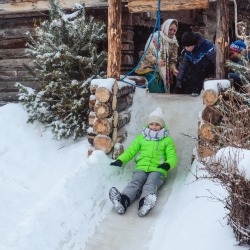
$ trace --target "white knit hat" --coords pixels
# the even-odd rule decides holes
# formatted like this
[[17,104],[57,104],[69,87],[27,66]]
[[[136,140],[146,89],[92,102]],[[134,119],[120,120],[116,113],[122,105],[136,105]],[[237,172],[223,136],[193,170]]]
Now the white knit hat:
[[158,107],[157,109],[152,112],[149,116],[148,120],[148,124],[152,123],[153,122],[157,123],[161,125],[161,127],[164,127],[165,123],[163,111],[161,107]]

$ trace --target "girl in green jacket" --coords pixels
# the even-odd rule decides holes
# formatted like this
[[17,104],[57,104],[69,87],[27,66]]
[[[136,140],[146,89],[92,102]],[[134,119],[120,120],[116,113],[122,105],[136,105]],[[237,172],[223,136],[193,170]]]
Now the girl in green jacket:
[[169,131],[165,123],[162,109],[159,107],[149,115],[148,126],[144,127],[141,134],[139,134],[125,152],[118,157],[114,163],[113,161],[110,165],[121,167],[121,166],[129,161],[135,156],[136,167],[131,180],[121,193],[114,187],[111,188],[109,192],[109,197],[118,213],[121,214],[125,213],[127,208],[136,198],[140,194],[138,214],[141,217],[145,216],[150,209],[154,207],[156,201],[158,188],[164,183],[168,171],[175,167],[178,161],[176,150],[173,140],[169,135]]

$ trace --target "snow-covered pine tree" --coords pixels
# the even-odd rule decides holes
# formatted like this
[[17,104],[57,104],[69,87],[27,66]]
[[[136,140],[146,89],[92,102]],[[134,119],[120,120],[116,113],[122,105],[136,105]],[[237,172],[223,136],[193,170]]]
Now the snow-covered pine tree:
[[75,139],[85,134],[89,110],[88,104],[90,95],[89,90],[90,81],[94,78],[101,78],[106,76],[107,53],[104,47],[107,39],[105,24],[94,20],[93,17],[85,18],[85,10],[84,5],[74,3],[71,14],[66,14],[56,0],[50,0],[49,20],[43,22],[36,30],[36,38],[32,37],[30,33],[27,34],[31,42],[27,44],[26,52],[35,57],[35,68],[30,68],[26,66],[27,70],[32,74],[32,79],[40,83],[40,88],[37,90],[33,90],[24,86],[19,83],[16,85],[19,89],[20,100],[27,109],[29,116],[28,122],[33,122],[37,120],[52,128],[56,138],[59,139],[71,136]]

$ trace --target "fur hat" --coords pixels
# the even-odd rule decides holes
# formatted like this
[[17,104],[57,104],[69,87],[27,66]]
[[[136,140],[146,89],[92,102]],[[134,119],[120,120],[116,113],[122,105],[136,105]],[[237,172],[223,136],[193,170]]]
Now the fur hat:
[[238,40],[232,43],[231,44],[229,48],[229,50],[234,51],[240,53],[242,52],[242,50],[246,49],[246,45],[242,40]]
[[148,124],[152,123],[153,122],[157,123],[161,125],[161,127],[164,127],[165,123],[163,111],[161,107],[158,107],[157,109],[152,112],[149,116],[148,120]]
[[182,45],[185,46],[192,46],[197,44],[199,38],[198,37],[197,33],[191,31],[193,30],[190,29],[184,33],[182,37]]

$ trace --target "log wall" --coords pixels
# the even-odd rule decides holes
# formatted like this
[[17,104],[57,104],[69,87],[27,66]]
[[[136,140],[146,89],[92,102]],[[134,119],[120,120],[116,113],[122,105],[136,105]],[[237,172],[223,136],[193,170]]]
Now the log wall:
[[88,156],[90,156],[94,150],[102,150],[107,154],[111,154],[111,157],[115,159],[123,152],[123,147],[121,143],[126,139],[127,133],[124,127],[130,121],[131,115],[128,109],[132,104],[133,100],[132,94],[134,93],[135,87],[110,78],[108,79],[93,79],[90,86],[91,95],[89,101],[89,108],[92,110],[89,114],[89,127],[87,131],[87,137],[90,144],[90,147],[88,151]]
[[[28,40],[25,34],[28,30],[31,34],[35,35],[34,29],[38,23],[42,21],[45,17],[41,17],[41,13],[35,13],[9,14],[1,14],[0,17],[0,60],[0,106],[7,102],[18,102],[17,95],[18,89],[14,85],[17,81],[24,82],[28,76],[26,71],[23,67],[23,63],[32,66],[32,60],[25,52],[25,45]],[[24,85],[29,86],[36,86],[34,83],[28,82]]]
[[[45,10],[41,11],[31,11],[9,12],[1,12],[0,15],[0,82],[0,106],[10,102],[18,102],[18,89],[14,85],[17,81],[28,87],[37,88],[39,87],[37,83],[28,81],[27,79],[29,75],[23,66],[24,63],[31,67],[33,66],[33,59],[29,55],[24,52],[26,48],[25,44],[29,41],[25,33],[29,31],[35,38],[35,28],[40,25],[40,23],[48,18],[48,11]],[[107,16],[105,12],[107,6],[102,7],[92,8],[86,8],[87,15],[98,16],[98,19],[107,22]],[[69,8],[66,12],[70,12]],[[1,7],[1,1],[0,3],[0,9]]]
[[220,79],[204,79],[204,91],[202,95],[204,107],[199,118],[198,134],[199,142],[198,153],[201,158],[205,158],[214,155],[216,152],[215,147],[217,139],[216,135],[214,131],[221,121],[222,119],[222,114],[218,110],[217,105],[220,99],[225,97],[224,94],[226,91],[232,87],[232,82],[227,79],[222,80]]

